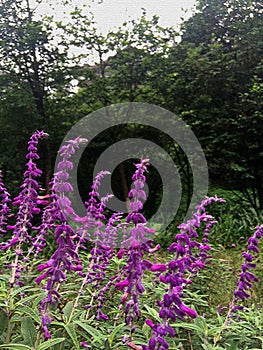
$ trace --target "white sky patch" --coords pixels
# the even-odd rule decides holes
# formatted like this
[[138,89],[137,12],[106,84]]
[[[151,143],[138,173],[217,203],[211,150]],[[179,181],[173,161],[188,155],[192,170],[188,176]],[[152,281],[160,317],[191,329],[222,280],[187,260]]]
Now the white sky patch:
[[[71,0],[69,5],[62,6],[60,0],[44,0],[39,4],[34,3],[37,0],[30,0],[32,5],[35,4],[36,10],[36,14],[43,15],[50,15],[54,16],[54,20],[59,21],[68,22],[70,18],[69,13],[73,11],[75,7],[83,9],[83,12],[87,14],[92,13],[96,28],[98,33],[105,35],[110,31],[115,31],[125,22],[139,19],[145,9],[147,19],[151,19],[156,14],[159,18],[159,25],[163,27],[174,27],[177,31],[182,20],[183,19],[187,19],[192,15],[196,0],[102,0]],[[95,53],[90,53],[89,58],[86,57],[85,64],[92,64],[98,62],[98,55]],[[68,51],[74,55],[76,55],[83,53],[83,48],[74,48],[74,50],[70,49]],[[107,59],[109,55],[107,53],[103,59]],[[77,82],[72,82],[73,86],[77,84]]]
[[[188,18],[192,15],[192,10],[197,0],[104,0],[100,4],[100,0],[73,0],[71,5],[66,6],[58,5],[55,0],[46,0],[46,3],[51,4],[54,9],[52,13],[59,20],[63,19],[69,12],[73,10],[75,6],[81,7],[86,6],[86,12],[93,12],[95,23],[96,21],[98,31],[104,34],[111,30],[117,29],[124,22],[133,19],[138,19],[142,13],[142,8],[146,10],[147,18],[150,18],[154,15],[158,15],[160,18],[159,24],[164,27],[176,26],[181,22],[181,18]],[[47,4],[43,3],[38,6],[38,12],[42,14],[47,12],[50,13],[50,8]]]

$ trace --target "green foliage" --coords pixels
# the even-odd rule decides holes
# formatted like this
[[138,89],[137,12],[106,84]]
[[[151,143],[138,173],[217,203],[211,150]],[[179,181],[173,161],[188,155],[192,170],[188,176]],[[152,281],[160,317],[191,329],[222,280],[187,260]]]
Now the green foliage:
[[263,212],[255,210],[253,206],[249,203],[248,199],[243,196],[242,192],[236,191],[226,190],[218,188],[213,188],[212,185],[209,191],[210,195],[216,194],[220,197],[225,198],[226,202],[224,206],[219,208],[215,206],[211,208],[211,213],[217,217],[218,224],[213,228],[212,235],[213,239],[217,244],[229,247],[233,244],[238,245],[242,245],[246,239],[248,239],[251,233],[251,230],[263,221]]
[[[108,293],[108,299],[104,309],[111,318],[106,322],[95,321],[95,310],[86,311],[81,307],[92,300],[94,291],[89,290],[88,285],[81,297],[77,309],[73,308],[75,297],[82,281],[81,277],[72,276],[65,285],[61,285],[61,305],[57,305],[51,310],[53,321],[50,328],[52,339],[45,341],[40,334],[40,329],[41,320],[39,308],[39,303],[46,293],[30,279],[28,285],[15,289],[11,294],[12,303],[9,302],[9,310],[6,303],[9,292],[8,275],[2,275],[0,293],[1,323],[0,348],[13,349],[33,349],[40,350],[51,349],[58,350],[81,349],[81,342],[84,341],[94,349],[114,349],[123,350],[128,347],[122,343],[123,336],[130,336],[129,327],[125,325],[119,306],[121,293],[111,288]],[[244,311],[238,313],[239,320],[234,317],[229,325],[225,323],[228,307],[232,299],[233,293],[241,263],[241,254],[238,248],[225,249],[218,245],[212,249],[212,258],[204,270],[193,279],[193,283],[183,290],[185,303],[195,309],[199,316],[194,320],[178,320],[172,324],[177,333],[177,337],[169,339],[172,349],[199,349],[226,350],[261,349],[262,343],[263,317],[258,305],[262,300],[262,284],[258,284],[251,295],[251,299],[246,302]],[[151,274],[147,274],[144,282],[146,289],[141,301],[141,319],[132,335],[133,344],[147,343],[151,335],[150,329],[144,322],[145,318],[149,318],[156,322],[160,321],[159,315],[156,309],[156,302],[164,292],[165,288],[163,284],[153,283]],[[114,257],[107,271],[109,277],[119,269],[122,261]],[[154,258],[160,263],[168,261],[172,256],[163,250]],[[258,263],[256,273],[260,280],[262,279],[262,266]],[[7,257],[2,256],[0,266],[4,266]],[[218,304],[223,311],[220,315],[216,312]],[[34,275],[38,263],[31,267]],[[87,253],[83,252],[83,258],[87,259]],[[261,259],[262,251],[259,257]]]
[[184,22],[182,29],[182,42],[173,48],[171,59],[177,61],[177,75],[172,95],[177,104],[176,109],[193,128],[204,148],[208,160],[211,179],[216,186],[241,191],[246,198],[256,210],[262,209],[262,159],[262,144],[258,140],[262,123],[261,86],[263,76],[262,67],[262,54],[263,50],[262,39],[262,3],[258,1],[229,1],[225,2],[215,0],[211,1],[199,1],[196,12],[188,21]]

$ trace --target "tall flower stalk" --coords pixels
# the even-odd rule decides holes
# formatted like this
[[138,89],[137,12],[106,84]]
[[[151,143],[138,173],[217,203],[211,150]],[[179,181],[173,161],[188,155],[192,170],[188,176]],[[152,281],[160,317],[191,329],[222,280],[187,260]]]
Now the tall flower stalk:
[[131,210],[126,219],[126,224],[132,224],[133,226],[128,233],[128,238],[122,242],[121,249],[119,253],[120,258],[125,251],[127,256],[126,263],[123,269],[123,277],[125,278],[114,285],[117,290],[123,291],[124,294],[120,305],[124,307],[125,320],[126,324],[130,326],[131,334],[135,327],[135,321],[140,318],[141,314],[140,312],[139,297],[144,293],[145,289],[142,281],[144,272],[151,264],[143,259],[145,253],[151,249],[152,245],[152,239],[149,238],[149,234],[153,234],[154,230],[146,227],[146,220],[142,213],[140,212],[143,208],[142,200],[146,200],[146,195],[144,189],[146,178],[144,174],[147,170],[147,166],[149,163],[149,159],[142,159],[136,166],[136,170],[132,178],[134,188],[130,191],[128,195],[131,199],[130,204],[130,210]]
[[9,207],[10,203],[12,202],[10,196],[10,195],[5,186],[3,182],[2,173],[0,170],[0,235],[6,233],[6,229],[8,217],[9,213],[10,215],[11,210]]
[[[24,183],[20,186],[21,190],[20,194],[13,200],[13,205],[19,207],[16,216],[16,223],[12,226],[6,226],[8,229],[13,231],[12,237],[9,241],[1,243],[1,250],[10,250],[14,247],[15,256],[13,261],[11,264],[11,272],[9,282],[10,287],[6,304],[7,325],[6,342],[8,344],[10,340],[11,319],[14,307],[14,301],[13,292],[16,284],[18,286],[24,285],[21,279],[21,272],[26,270],[25,269],[26,260],[24,258],[24,253],[23,249],[26,245],[30,246],[33,240],[32,233],[33,232],[32,221],[35,215],[40,213],[38,193],[40,186],[38,183],[37,179],[41,176],[42,172],[37,166],[36,162],[39,158],[37,145],[38,146],[39,139],[49,136],[42,131],[36,131],[31,137],[28,143],[28,152],[26,156],[27,161],[26,166],[26,170],[24,173]],[[7,214],[8,210],[6,205],[9,201],[9,197],[6,191],[4,189],[4,206],[2,206],[2,214]],[[1,216],[5,220],[1,222],[6,224],[6,216]]]
[[[175,236],[175,240],[168,249],[169,252],[174,252],[174,259],[166,264],[151,265],[151,270],[155,272],[166,272],[160,276],[160,281],[166,285],[166,291],[162,300],[158,300],[157,304],[160,309],[159,315],[163,322],[155,324],[148,318],[145,323],[151,328],[153,334],[147,345],[142,345],[143,350],[160,350],[169,349],[169,345],[166,339],[167,336],[173,337],[177,336],[174,330],[170,325],[169,322],[175,322],[177,318],[183,319],[187,316],[193,318],[197,316],[197,312],[183,303],[183,286],[193,283],[186,274],[195,275],[199,269],[204,268],[206,260],[210,257],[207,253],[210,249],[208,242],[208,235],[212,226],[215,222],[214,218],[206,213],[206,207],[213,202],[223,202],[222,198],[210,197],[202,201],[200,205],[196,207],[197,211],[190,220],[178,226],[180,232]],[[201,244],[197,240],[199,236],[197,231],[201,228],[202,223],[206,226]],[[194,254],[195,248],[200,253]]]
[[88,219],[77,231],[79,241],[76,248],[78,250],[87,240],[93,244],[90,253],[88,271],[82,274],[83,280],[74,303],[72,311],[69,319],[71,319],[75,310],[78,306],[80,297],[84,294],[85,286],[88,284],[92,286],[93,292],[91,300],[85,307],[88,311],[86,316],[87,318],[93,305],[95,298],[98,302],[96,314],[96,320],[104,320],[108,317],[102,312],[103,300],[103,294],[101,291],[101,286],[106,276],[106,270],[113,255],[113,250],[115,246],[114,237],[116,233],[113,224],[121,219],[119,215],[114,215],[107,225],[105,224],[106,220],[104,213],[106,207],[106,203],[111,196],[110,194],[98,201],[99,193],[99,187],[104,176],[110,173],[106,171],[101,171],[96,176],[91,187],[91,191],[89,194],[89,200],[85,203],[87,211],[86,216]]
[[258,282],[258,279],[254,273],[249,270],[253,270],[256,268],[256,264],[254,261],[254,254],[258,254],[259,251],[258,246],[259,240],[263,235],[263,224],[255,227],[255,231],[251,237],[248,240],[247,250],[242,252],[243,261],[239,275],[233,295],[233,299],[230,303],[226,317],[223,325],[221,328],[221,330],[214,339],[214,346],[218,343],[220,339],[224,329],[228,327],[229,324],[231,324],[233,318],[237,313],[238,310],[243,310],[243,305],[239,303],[244,301],[250,298],[249,290],[253,287],[253,282]]
[[41,204],[38,197],[38,193],[40,186],[38,183],[37,179],[41,176],[42,172],[37,166],[36,162],[39,158],[37,153],[38,149],[37,148],[39,139],[49,136],[42,131],[36,131],[31,137],[28,143],[28,152],[26,156],[27,161],[26,165],[27,169],[24,173],[24,181],[21,187],[21,192],[14,200],[13,205],[18,207],[18,211],[16,215],[16,223],[12,226],[6,227],[13,230],[13,236],[9,241],[1,244],[3,251],[15,246],[15,259],[12,265],[12,271],[10,281],[11,289],[16,281],[20,286],[22,282],[20,280],[20,273],[24,266],[22,265],[23,251],[23,244],[28,244],[30,245],[33,239],[32,234],[32,220],[35,215],[40,213],[39,203]]
[[74,155],[76,150],[85,140],[79,137],[75,139],[67,141],[67,145],[62,146],[59,152],[62,159],[57,166],[57,171],[52,182],[53,203],[49,210],[49,220],[44,228],[48,229],[52,223],[52,218],[54,219],[55,229],[54,235],[57,246],[56,250],[47,262],[38,266],[38,271],[43,273],[35,279],[38,284],[47,279],[44,289],[47,293],[46,297],[41,301],[40,306],[42,317],[42,325],[46,339],[50,339],[50,333],[47,325],[51,323],[51,318],[49,315],[49,306],[57,303],[60,297],[59,288],[62,283],[66,280],[66,276],[68,272],[82,271],[82,265],[76,247],[77,235],[72,226],[67,223],[67,219],[78,219],[78,217],[71,208],[71,202],[67,194],[73,191],[72,185],[68,182],[69,176],[69,171],[73,169],[73,164],[69,159]]

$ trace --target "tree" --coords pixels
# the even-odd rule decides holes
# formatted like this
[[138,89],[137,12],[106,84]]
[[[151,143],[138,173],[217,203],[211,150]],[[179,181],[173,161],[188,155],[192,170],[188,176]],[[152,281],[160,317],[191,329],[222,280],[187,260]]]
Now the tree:
[[[51,17],[46,16],[40,19],[36,17],[35,8],[30,4],[29,0],[10,0],[6,1],[0,0],[0,70],[3,93],[1,100],[2,112],[4,111],[7,105],[7,100],[9,103],[5,118],[10,118],[9,125],[15,125],[19,119],[23,124],[22,130],[17,130],[19,136],[32,133],[35,128],[42,129],[51,134],[53,130],[54,118],[50,109],[51,103],[62,91],[66,94],[69,94],[69,86],[72,75],[67,52],[68,47],[68,43],[62,40],[54,31],[56,24]],[[52,159],[50,147],[51,140],[45,140],[42,151],[42,155],[45,183],[47,189],[52,173]],[[22,109],[26,108],[26,114]],[[37,0],[38,4],[42,0]],[[21,105],[21,100],[25,101]]]
[[235,156],[230,164],[231,164],[231,174],[233,185],[241,190],[247,197],[254,208],[263,209],[263,145],[262,141],[263,129],[263,83],[256,79],[248,92],[240,95],[240,114],[233,122],[233,127],[236,131],[236,137],[233,143],[232,151],[235,152]]
[[[171,47],[175,45],[178,34],[173,28],[162,28],[159,24],[159,20],[157,16],[147,20],[145,12],[140,19],[123,24],[118,30],[108,33],[105,37],[91,35],[88,40],[85,35],[86,30],[82,27],[82,33],[74,34],[83,50],[92,47],[96,53],[97,61],[91,65],[84,62],[80,70],[79,84],[80,88],[74,99],[85,100],[85,106],[92,110],[117,103],[128,102],[142,102],[167,107],[170,100],[168,92],[170,84],[174,78],[168,57]],[[108,146],[126,138],[136,138],[148,139],[159,145],[174,159],[181,174],[186,201],[185,207],[189,206],[192,192],[191,175],[191,170],[186,158],[178,145],[166,135],[144,125],[119,125],[102,134],[88,146],[90,150],[84,163],[95,164],[98,157]],[[127,199],[129,184],[126,180],[133,166],[134,160],[130,160],[119,165],[114,175],[113,185],[119,198],[123,200]],[[151,182],[153,192],[158,194],[152,202],[150,211],[154,211],[159,204],[161,196],[161,183],[159,179]],[[84,197],[87,190],[88,184],[84,184]],[[157,178],[156,170],[153,175]]]
[[[256,207],[260,207],[262,186],[258,180],[261,170],[255,170],[255,164],[260,164],[261,160],[260,152],[253,155],[253,167],[251,161],[251,151],[253,143],[253,137],[250,138],[249,145],[246,152],[242,150],[242,146],[240,130],[243,130],[242,140],[250,135],[257,135],[256,124],[247,125],[252,120],[246,113],[245,104],[241,101],[247,94],[250,96],[255,77],[260,83],[263,79],[262,62],[263,45],[262,12],[263,6],[261,1],[228,1],[211,0],[207,1],[198,1],[196,13],[182,25],[182,41],[172,49],[169,58],[173,65],[175,78],[169,90],[170,96],[175,102],[175,109],[193,129],[202,144],[209,163],[210,176],[214,184],[229,188],[242,190],[250,201],[249,194],[257,187],[255,191],[257,199],[252,203]],[[241,169],[243,173],[242,180],[245,176],[251,180],[234,182],[233,178],[238,179],[241,171],[240,164],[241,152],[245,166]],[[260,122],[259,112],[254,109],[254,113]],[[260,105],[255,103],[254,107]]]

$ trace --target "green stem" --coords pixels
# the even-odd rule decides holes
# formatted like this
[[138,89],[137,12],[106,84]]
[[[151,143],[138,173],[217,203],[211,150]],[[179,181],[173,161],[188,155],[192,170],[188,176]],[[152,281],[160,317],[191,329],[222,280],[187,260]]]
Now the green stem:
[[6,338],[6,345],[8,345],[10,341],[11,329],[11,318],[9,314],[7,316],[7,323]]

